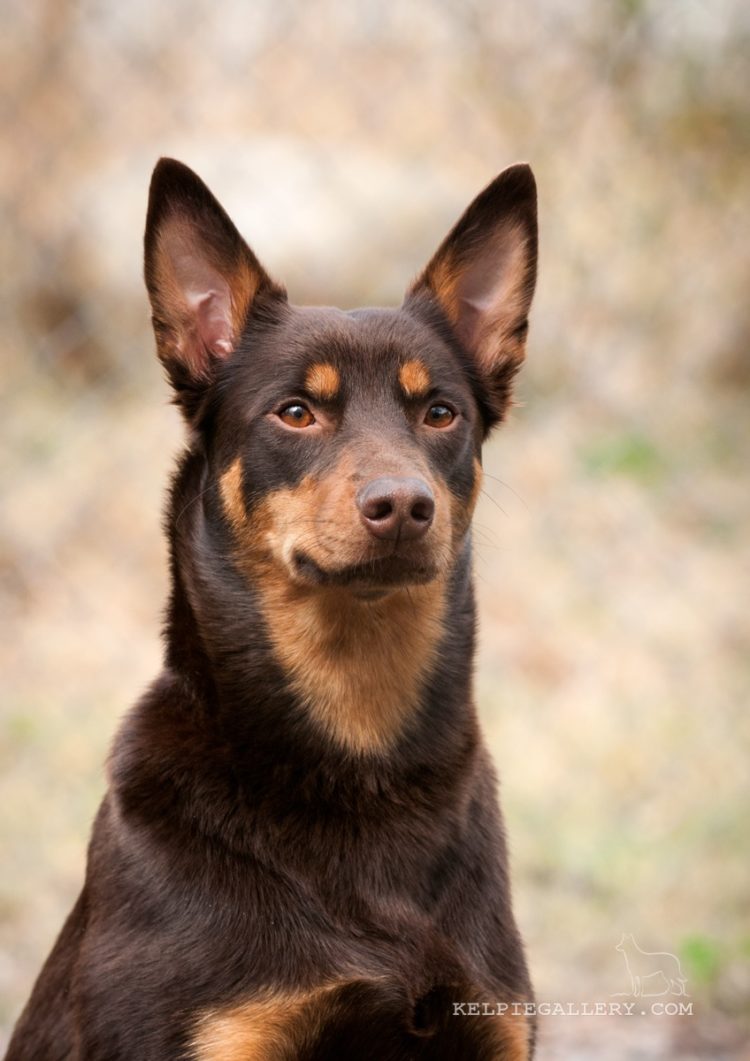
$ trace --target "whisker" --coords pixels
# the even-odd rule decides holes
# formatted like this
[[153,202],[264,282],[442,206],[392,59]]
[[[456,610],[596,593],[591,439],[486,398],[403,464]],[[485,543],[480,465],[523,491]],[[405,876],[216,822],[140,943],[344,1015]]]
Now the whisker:
[[176,530],[181,520],[189,508],[195,503],[204,497],[212,489],[212,484],[206,487],[188,501],[181,510],[175,519],[174,526]]
[[528,504],[520,494],[509,484],[496,476],[484,471],[484,477],[491,479],[510,491],[528,510]]
[[497,500],[490,495],[485,489],[481,489],[481,494],[490,500],[499,510],[503,515],[507,517],[509,515],[505,509],[504,510]]

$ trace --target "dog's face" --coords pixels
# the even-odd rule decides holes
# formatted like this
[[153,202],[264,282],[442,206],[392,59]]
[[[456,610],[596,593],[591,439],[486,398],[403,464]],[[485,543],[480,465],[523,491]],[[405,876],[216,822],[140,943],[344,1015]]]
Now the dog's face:
[[310,592],[334,588],[370,601],[401,587],[432,582],[447,574],[468,530],[481,479],[480,446],[488,430],[506,412],[512,377],[523,359],[527,316],[535,278],[536,246],[535,188],[528,166],[508,169],[473,203],[411,288],[401,309],[343,311],[292,307],[282,288],[272,282],[211,194],[189,169],[164,159],[154,173],[146,236],[146,275],[153,308],[158,347],[188,421],[203,438],[207,464],[207,493],[220,499],[215,518],[229,524],[240,565],[249,573],[264,572]]
[[274,325],[251,341],[221,373],[227,383],[217,416],[221,455],[221,498],[247,557],[259,560],[268,555],[290,580],[311,586],[340,586],[366,598],[403,584],[424,583],[445,572],[467,528],[481,472],[476,457],[480,420],[471,387],[454,352],[429,326],[398,311],[354,311],[294,309],[284,307]]

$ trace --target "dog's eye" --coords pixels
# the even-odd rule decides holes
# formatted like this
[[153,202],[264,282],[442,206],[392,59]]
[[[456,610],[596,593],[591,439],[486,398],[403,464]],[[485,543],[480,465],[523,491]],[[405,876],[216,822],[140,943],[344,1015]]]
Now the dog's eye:
[[278,416],[286,425],[296,428],[305,428],[315,423],[315,419],[313,415],[307,407],[300,403],[292,403],[279,411]]
[[453,421],[455,417],[454,413],[448,406],[441,404],[435,404],[430,407],[425,417],[425,423],[432,427],[443,428],[449,426]]

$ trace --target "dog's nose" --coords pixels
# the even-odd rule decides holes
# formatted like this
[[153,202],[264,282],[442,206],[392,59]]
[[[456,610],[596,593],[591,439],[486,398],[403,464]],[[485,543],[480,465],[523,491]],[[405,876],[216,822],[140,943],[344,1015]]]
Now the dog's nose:
[[374,537],[383,539],[404,540],[414,540],[424,536],[433,521],[435,506],[434,497],[427,483],[417,478],[378,478],[367,483],[359,492],[356,499],[363,523]]

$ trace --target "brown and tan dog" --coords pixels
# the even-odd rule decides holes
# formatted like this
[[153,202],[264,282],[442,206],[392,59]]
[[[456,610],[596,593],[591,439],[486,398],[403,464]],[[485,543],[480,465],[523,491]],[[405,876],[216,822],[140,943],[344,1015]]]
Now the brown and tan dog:
[[205,185],[186,166],[162,159],[153,175],[146,233],[146,273],[158,350],[190,429],[189,443],[173,483],[168,513],[172,581],[163,672],[125,720],[112,749],[109,786],[92,833],[85,884],[16,1027],[6,1061],[360,1061],[528,1059],[533,1051],[533,1025],[522,1012],[532,993],[510,899],[504,838],[492,769],[479,732],[472,697],[474,618],[469,526],[481,482],[481,444],[508,407],[512,378],[522,362],[536,269],[536,195],[531,169],[521,164],[506,170],[471,204],[396,310],[296,308],[268,276]]

